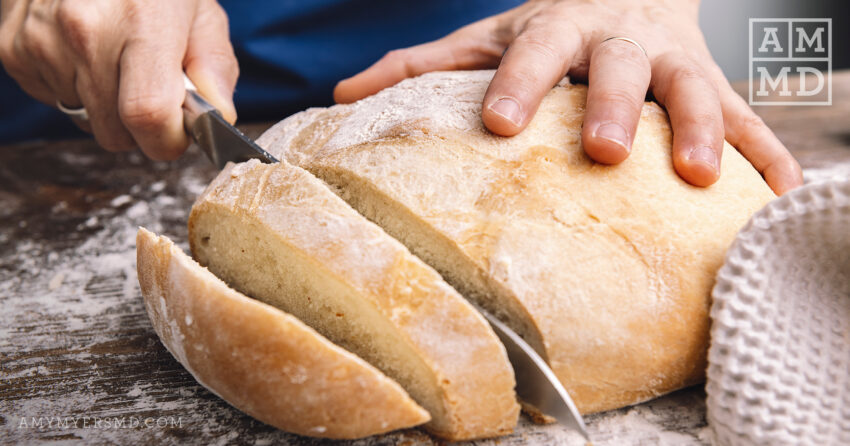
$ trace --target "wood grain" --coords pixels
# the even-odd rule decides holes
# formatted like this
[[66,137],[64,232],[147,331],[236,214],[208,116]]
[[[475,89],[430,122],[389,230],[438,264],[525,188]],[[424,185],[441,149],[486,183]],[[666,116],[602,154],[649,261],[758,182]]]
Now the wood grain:
[[[196,383],[160,344],[147,319],[136,282],[134,240],[136,226],[142,225],[186,244],[186,216],[194,199],[216,172],[196,149],[174,163],[152,163],[137,153],[111,154],[99,150],[91,140],[42,142],[0,148],[0,385],[0,444],[31,443],[61,440],[91,444],[275,444],[312,445],[326,442],[284,433],[240,413]],[[587,418],[595,444],[706,444],[704,392],[698,387],[681,391],[644,404]],[[763,107],[758,110],[809,172],[818,172],[833,166],[850,167],[850,136],[847,119],[850,114],[850,71],[835,76],[833,107]],[[557,425],[537,426],[523,418],[517,432],[507,438],[469,443],[478,445],[559,444],[583,444],[578,436]],[[336,442],[341,445],[439,444],[423,432],[414,429],[354,442]],[[242,128],[255,137],[265,126]]]

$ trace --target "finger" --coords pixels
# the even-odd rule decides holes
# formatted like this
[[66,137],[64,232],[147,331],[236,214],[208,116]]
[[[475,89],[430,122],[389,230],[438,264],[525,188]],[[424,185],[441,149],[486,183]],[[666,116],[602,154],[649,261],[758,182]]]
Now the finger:
[[4,28],[1,36],[5,40],[0,40],[0,59],[5,70],[19,85],[26,93],[43,103],[55,106],[55,97],[52,91],[40,74],[33,59],[25,49],[19,32],[13,35]]
[[673,164],[676,171],[684,180],[693,185],[705,187],[716,182],[720,174],[720,163],[724,138],[723,118],[716,86],[696,63],[675,55],[666,55],[658,58],[653,65],[651,86],[655,97],[667,108],[673,131]]
[[482,119],[486,127],[495,134],[506,136],[515,135],[527,126],[545,95],[559,81],[565,76],[573,58],[579,47],[578,35],[570,21],[555,17],[547,17],[543,19],[531,19],[525,29],[516,37],[507,50],[488,88],[483,101]]
[[780,195],[803,184],[802,171],[798,163],[772,131],[767,126],[764,122],[747,104],[745,100],[734,91],[724,79],[721,89],[720,97],[723,113],[726,138],[763,176],[768,184],[776,194]]
[[[125,127],[118,114],[117,102],[118,92],[118,77],[117,62],[110,64],[104,63],[95,65],[79,72],[76,78],[76,89],[83,107],[86,109],[89,119],[82,128],[88,127],[99,145],[106,150],[112,152],[120,152],[134,149],[137,145],[134,139]],[[110,60],[117,61],[117,55]]]
[[9,75],[17,82],[20,88],[30,96],[43,103],[50,106],[55,107],[55,97],[51,89],[40,75],[37,70],[31,71],[25,71],[17,69],[10,69],[4,61],[4,67]]
[[582,144],[586,153],[597,162],[612,164],[621,162],[628,156],[639,121],[641,112],[650,80],[651,70],[648,58],[638,46],[626,41],[614,39],[599,44],[591,54],[588,78],[589,84],[585,118],[582,131]]
[[[117,66],[121,48],[125,40],[115,37],[123,34],[116,29],[115,23],[106,18],[119,16],[120,2],[107,2],[102,4],[93,2],[60,2],[57,7],[56,16],[58,25],[57,30],[60,34],[61,49],[72,62],[75,74],[73,87],[60,87],[73,89],[79,97],[79,101],[86,109],[89,119],[88,123],[77,123],[84,129],[88,127],[101,147],[110,151],[121,151],[133,148],[136,144],[119,119],[117,112],[118,73]],[[79,104],[66,103],[67,107]],[[102,8],[117,8],[106,11]],[[62,101],[71,102],[70,98]]]
[[239,73],[238,64],[229,37],[227,16],[216,1],[207,1],[198,8],[198,14],[189,35],[188,44],[184,64],[186,73],[206,99],[221,112],[223,117],[230,123],[236,122],[236,111],[233,102],[233,93]]
[[350,103],[376,93],[405,79],[433,71],[491,68],[496,66],[506,45],[494,39],[496,22],[490,18],[469,25],[439,40],[408,48],[389,52],[377,62],[362,72],[338,83],[334,90],[334,100],[339,103]]
[[63,44],[57,29],[49,23],[40,19],[38,15],[29,15],[24,21],[21,31],[18,35],[19,45],[28,58],[31,66],[35,67],[44,83],[51,91],[53,100],[59,100],[66,108],[77,108],[81,106],[81,101],[76,91],[76,75],[73,63]]
[[169,26],[153,29],[144,29],[138,33],[138,37],[128,40],[120,57],[119,69],[118,110],[121,120],[145,154],[153,160],[173,160],[180,156],[189,144],[183,125],[182,103],[185,96],[182,63],[185,54],[189,29],[178,23],[189,23],[189,20],[174,20]]

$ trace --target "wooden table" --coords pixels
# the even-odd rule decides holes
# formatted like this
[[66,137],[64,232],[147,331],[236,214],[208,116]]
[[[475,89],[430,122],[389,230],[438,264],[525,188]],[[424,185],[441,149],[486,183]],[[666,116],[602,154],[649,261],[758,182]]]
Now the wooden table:
[[[186,218],[192,202],[216,173],[196,149],[174,163],[152,163],[136,153],[114,155],[102,152],[91,140],[25,144],[0,148],[0,443],[74,440],[88,444],[278,444],[311,445],[324,442],[281,432],[237,411],[196,383],[160,344],[146,316],[136,280],[134,236],[138,225],[168,235],[186,247]],[[758,110],[800,160],[808,179],[837,174],[850,175],[850,71],[833,76],[834,105],[830,107],[764,107]],[[642,405],[587,417],[594,444],[706,444],[708,440],[703,390],[696,386]],[[475,442],[479,445],[552,444],[583,444],[577,435],[556,425],[534,426],[524,417],[516,433],[503,439]],[[352,445],[440,444],[425,433],[414,429],[356,442],[339,442]],[[244,128],[249,135],[257,136],[265,125]]]

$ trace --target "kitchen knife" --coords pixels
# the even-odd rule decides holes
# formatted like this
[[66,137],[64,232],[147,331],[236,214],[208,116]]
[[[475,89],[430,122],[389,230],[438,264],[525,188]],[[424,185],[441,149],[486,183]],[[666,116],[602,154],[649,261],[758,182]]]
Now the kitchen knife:
[[482,309],[478,308],[488,321],[493,329],[504,345],[511,363],[514,369],[516,381],[516,391],[520,400],[546,415],[556,419],[560,423],[577,431],[588,441],[590,440],[584,421],[568,393],[552,370],[537,352],[517,334],[497,318]]
[[229,162],[241,162],[256,158],[266,163],[278,162],[278,160],[237,129],[224,120],[219,111],[205,100],[198,92],[196,86],[184,75],[186,94],[183,105],[184,125],[187,132],[214,164],[221,170]]
[[[563,424],[580,432],[585,439],[589,439],[585,424],[569,395],[547,363],[520,337],[512,330],[492,315],[478,307],[504,345],[514,370],[517,384],[516,391],[522,401]],[[223,119],[220,113],[201,96],[192,82],[184,76],[186,87],[186,96],[183,106],[185,127],[187,132],[214,164],[220,169],[228,162],[240,162],[255,158],[266,163],[274,163],[279,161]]]

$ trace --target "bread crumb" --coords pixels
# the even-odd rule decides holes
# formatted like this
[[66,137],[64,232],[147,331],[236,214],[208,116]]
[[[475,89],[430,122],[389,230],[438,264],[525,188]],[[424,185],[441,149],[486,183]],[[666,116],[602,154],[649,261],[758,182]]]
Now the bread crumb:
[[554,422],[558,421],[554,418],[543,413],[537,408],[525,402],[521,402],[521,406],[522,410],[532,421],[534,423],[539,425],[556,423]]
[[48,282],[48,287],[50,291],[53,291],[57,289],[61,286],[63,282],[65,277],[65,273],[64,272],[60,272],[53,276],[53,278]]

